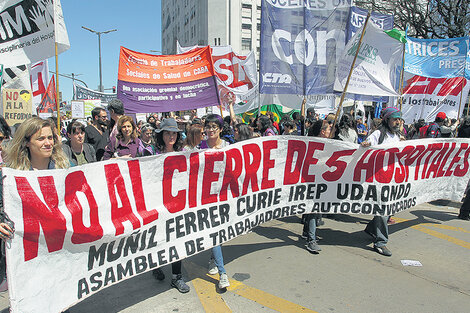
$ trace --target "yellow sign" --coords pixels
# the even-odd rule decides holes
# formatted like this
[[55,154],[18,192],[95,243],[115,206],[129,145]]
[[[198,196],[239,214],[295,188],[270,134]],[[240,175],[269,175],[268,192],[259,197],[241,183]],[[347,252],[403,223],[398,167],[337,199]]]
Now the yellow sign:
[[3,107],[4,117],[8,124],[8,125],[12,126],[17,123],[21,123],[28,118],[32,117],[32,94],[30,90],[18,89],[2,89],[3,101]]

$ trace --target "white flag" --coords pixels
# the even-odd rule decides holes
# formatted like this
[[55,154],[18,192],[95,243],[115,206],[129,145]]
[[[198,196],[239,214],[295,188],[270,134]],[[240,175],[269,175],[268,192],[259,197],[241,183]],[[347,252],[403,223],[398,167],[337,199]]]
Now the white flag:
[[44,0],[40,1],[32,0],[7,0],[0,2],[0,13],[3,23],[0,28],[0,56],[1,62],[7,68],[33,63],[46,59],[55,55],[55,41],[58,45],[58,53],[61,53],[70,48],[68,37],[63,17],[60,0]]
[[[377,96],[398,96],[398,79],[402,65],[403,44],[399,41],[391,37],[372,23],[367,23],[367,26],[354,67],[350,80],[347,91],[349,93]],[[338,62],[334,89],[338,91],[343,91],[345,85],[348,77],[359,42],[362,31],[358,31],[351,40],[347,44],[342,56]]]
[[33,112],[36,112],[36,108],[41,102],[43,96],[46,92],[49,80],[48,65],[48,59],[41,61],[30,65],[30,69],[31,87],[33,95],[32,106]]

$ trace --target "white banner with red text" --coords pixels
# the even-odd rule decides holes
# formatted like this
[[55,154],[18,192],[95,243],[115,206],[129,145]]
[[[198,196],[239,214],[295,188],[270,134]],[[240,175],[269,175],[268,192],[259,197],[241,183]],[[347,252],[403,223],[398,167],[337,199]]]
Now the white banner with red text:
[[11,312],[60,312],[105,288],[150,270],[191,256],[242,235],[259,225],[273,219],[307,213],[324,213],[390,215],[436,199],[461,199],[469,178],[470,139],[424,139],[366,148],[351,143],[311,137],[277,136],[258,138],[238,143],[219,150],[173,153],[136,159],[117,159],[80,166],[64,170],[22,171],[4,168],[4,207],[17,228],[13,240],[7,242],[7,265]]

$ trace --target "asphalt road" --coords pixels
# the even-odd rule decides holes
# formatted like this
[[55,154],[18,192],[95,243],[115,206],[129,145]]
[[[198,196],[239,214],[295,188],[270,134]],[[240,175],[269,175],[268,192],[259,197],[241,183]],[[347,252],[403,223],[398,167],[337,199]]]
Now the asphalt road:
[[[393,253],[391,257],[382,256],[373,251],[371,239],[363,230],[370,217],[366,216],[337,216],[333,219],[325,219],[325,225],[319,227],[317,234],[322,237],[320,254],[311,254],[305,248],[305,241],[298,236],[302,230],[299,217],[292,217],[270,222],[258,227],[252,232],[223,245],[226,270],[231,280],[231,286],[223,291],[217,289],[218,276],[206,275],[209,252],[202,253],[183,261],[185,276],[192,290],[185,295],[170,287],[171,268],[167,266],[163,268],[167,278],[163,282],[156,281],[149,272],[108,288],[70,308],[70,313],[99,312],[186,312],[190,313],[207,312],[388,312],[470,312],[470,222],[457,219],[459,203],[440,201],[429,204],[424,204],[396,215],[397,223],[390,226],[390,240],[388,246]],[[8,291],[0,294],[0,311],[8,312]],[[403,266],[401,260],[419,261],[423,266]]]

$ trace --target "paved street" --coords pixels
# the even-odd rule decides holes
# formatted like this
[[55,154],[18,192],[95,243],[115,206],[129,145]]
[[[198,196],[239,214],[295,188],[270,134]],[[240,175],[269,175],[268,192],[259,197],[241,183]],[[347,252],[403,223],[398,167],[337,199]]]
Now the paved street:
[[[162,282],[157,282],[149,272],[106,289],[71,308],[70,313],[99,312],[191,312],[354,312],[470,312],[470,223],[456,219],[459,204],[441,200],[432,204],[425,204],[396,215],[398,223],[390,227],[390,241],[388,246],[393,253],[393,257],[384,257],[373,251],[370,237],[362,231],[370,217],[358,216],[337,216],[335,220],[325,218],[325,225],[319,227],[321,252],[317,256],[308,252],[299,236],[302,228],[298,216],[270,222],[257,228],[251,233],[235,239],[223,246],[226,267],[232,286],[222,293],[216,287],[218,277],[205,275],[209,251],[183,261],[183,267],[192,290],[184,295],[169,287],[170,267],[163,267],[167,278]],[[0,293],[0,308],[7,313],[8,293]],[[422,267],[403,266],[400,260],[416,260],[422,262]]]

